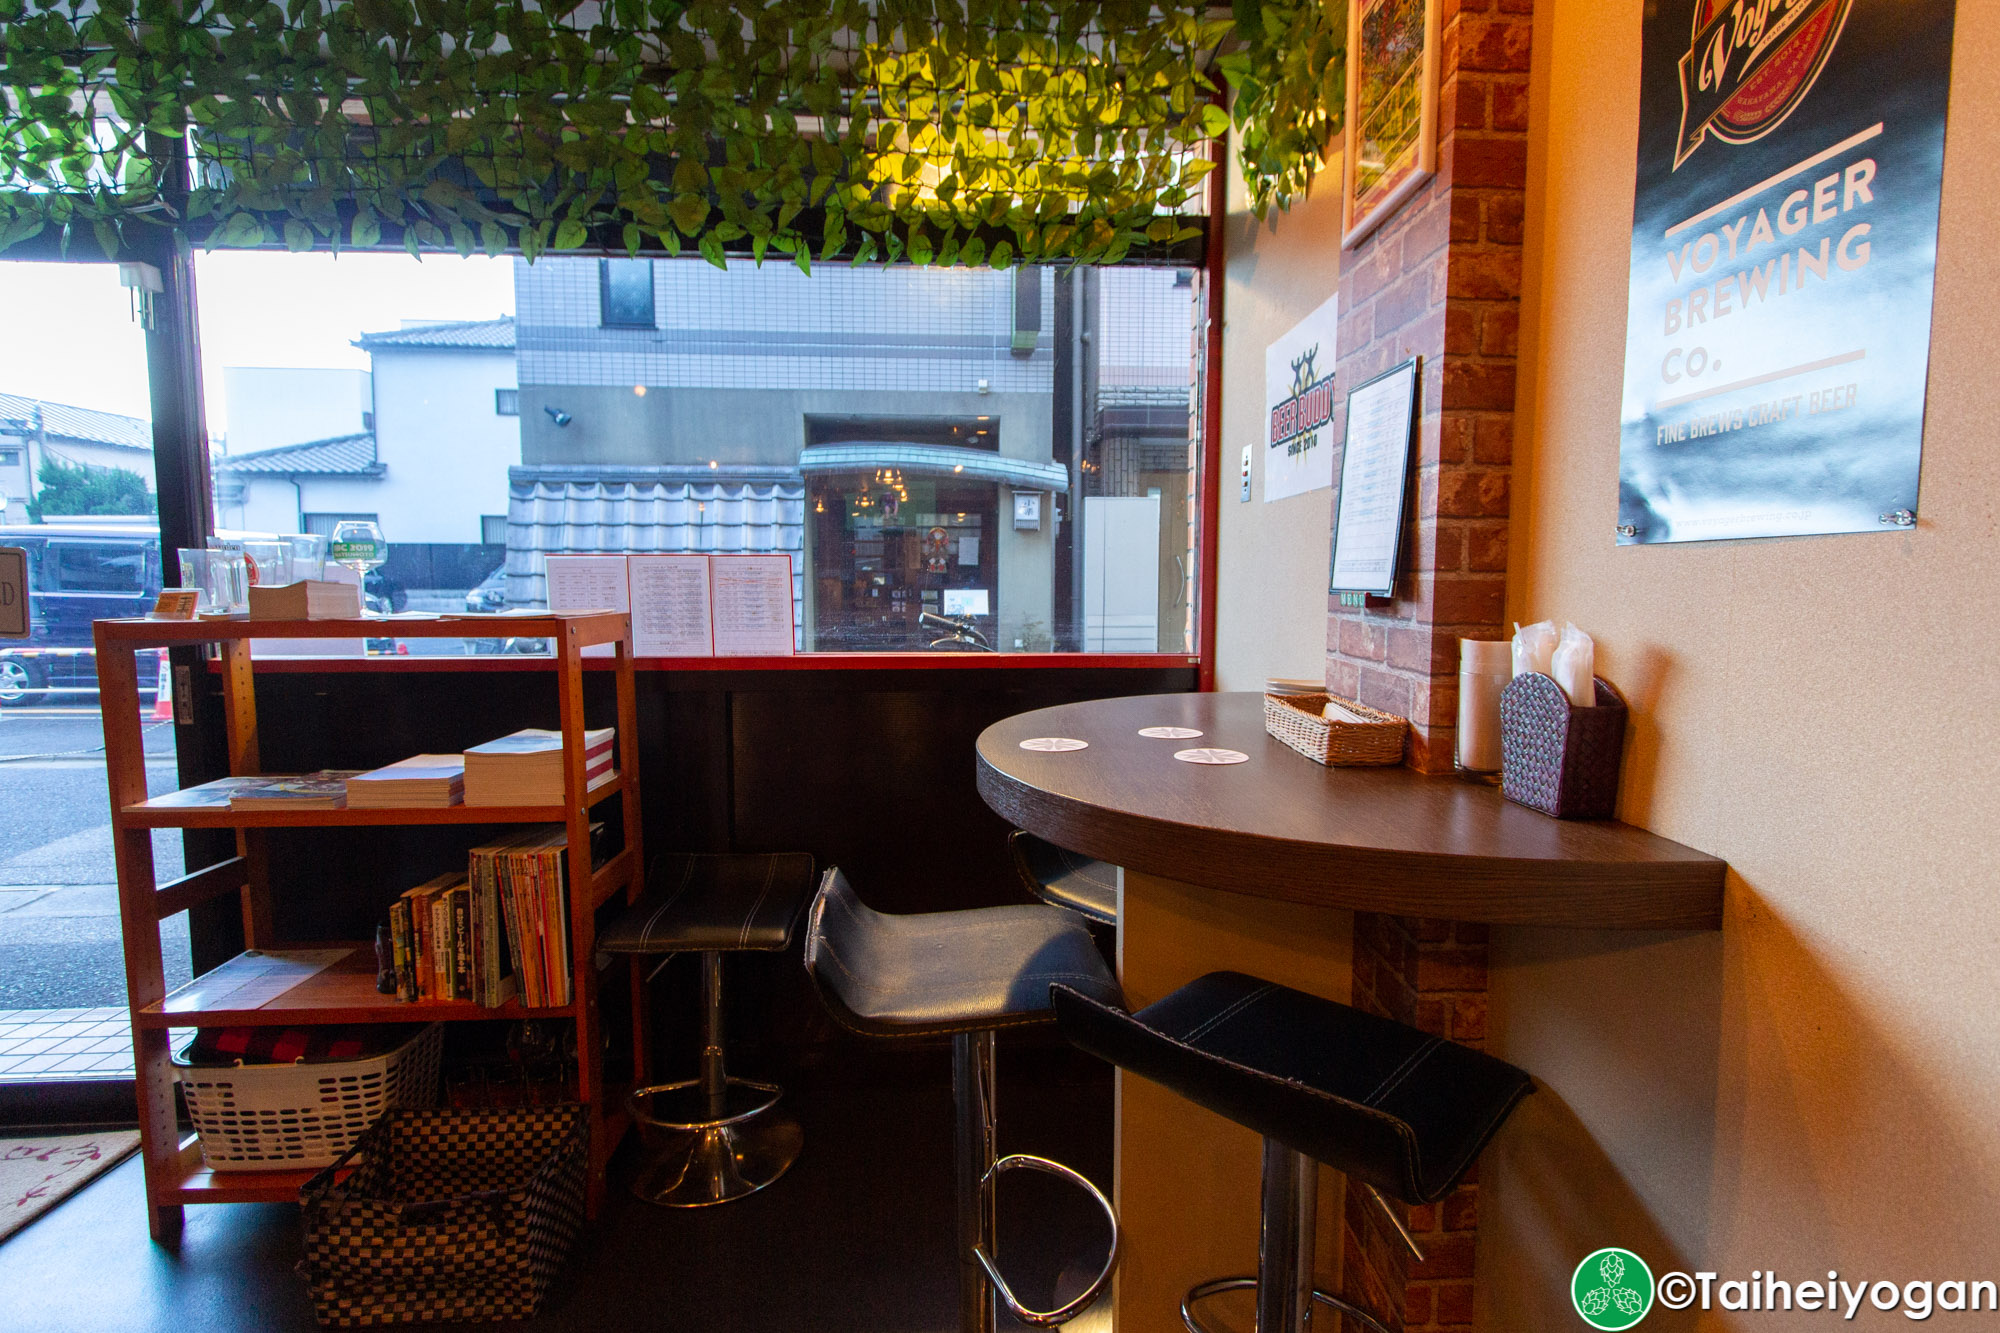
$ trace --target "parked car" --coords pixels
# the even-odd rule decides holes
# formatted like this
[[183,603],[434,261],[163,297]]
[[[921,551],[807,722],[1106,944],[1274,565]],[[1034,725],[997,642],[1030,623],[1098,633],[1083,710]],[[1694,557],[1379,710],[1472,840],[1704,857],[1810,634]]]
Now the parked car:
[[506,574],[504,564],[495,569],[465,595],[465,608],[468,613],[479,614],[494,613],[506,609]]
[[[0,641],[0,707],[54,701],[97,691],[93,620],[145,615],[163,586],[158,531],[147,526],[54,524],[0,526],[0,546],[20,547],[27,552],[30,594],[30,637],[23,641]],[[148,697],[155,692],[159,654],[150,650],[140,656],[140,690]]]

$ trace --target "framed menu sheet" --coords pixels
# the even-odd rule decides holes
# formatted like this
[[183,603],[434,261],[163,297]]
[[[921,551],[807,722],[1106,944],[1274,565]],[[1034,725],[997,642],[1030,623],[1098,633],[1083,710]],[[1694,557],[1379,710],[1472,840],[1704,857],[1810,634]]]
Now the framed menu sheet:
[[[616,611],[627,612],[630,608],[626,561],[624,555],[550,555],[545,558],[547,605],[552,612]],[[612,644],[597,644],[582,649],[585,657],[607,657],[613,654]]]
[[709,557],[714,650],[716,656],[790,656],[795,652],[791,556],[779,555],[717,555]]
[[1354,592],[1390,595],[1396,576],[1418,396],[1420,358],[1414,358],[1350,390],[1347,401],[1346,438],[1341,462],[1328,592]]
[[709,657],[715,654],[710,595],[710,559],[704,555],[632,555],[628,559],[635,656],[641,657]]

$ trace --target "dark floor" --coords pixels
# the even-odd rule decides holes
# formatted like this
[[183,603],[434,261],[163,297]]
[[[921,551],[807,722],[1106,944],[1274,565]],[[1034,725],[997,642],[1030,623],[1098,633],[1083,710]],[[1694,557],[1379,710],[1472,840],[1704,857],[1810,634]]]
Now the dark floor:
[[[610,1202],[584,1235],[542,1316],[520,1327],[533,1330],[727,1330],[731,1333],[943,1333],[956,1327],[948,1049],[902,1052],[851,1046],[818,1071],[797,1077],[785,1101],[806,1129],[806,1152],[787,1176],[760,1195],[715,1208],[682,1212],[643,1205],[624,1191],[633,1145],[614,1162]],[[186,1333],[212,1329],[303,1330],[316,1328],[310,1303],[291,1269],[298,1256],[298,1212],[288,1204],[189,1207],[184,1235],[174,1249],[153,1246],[146,1235],[141,1167],[135,1156],[0,1245],[0,1328],[57,1333]],[[999,1054],[1000,1151],[1030,1151],[1068,1162],[1108,1189],[1112,1139],[1112,1085],[1108,1068],[1063,1049],[1003,1043]],[[1028,1301],[1067,1297],[1102,1258],[1102,1226],[1088,1205],[1033,1175],[1016,1174],[1002,1196],[1001,1265]]]

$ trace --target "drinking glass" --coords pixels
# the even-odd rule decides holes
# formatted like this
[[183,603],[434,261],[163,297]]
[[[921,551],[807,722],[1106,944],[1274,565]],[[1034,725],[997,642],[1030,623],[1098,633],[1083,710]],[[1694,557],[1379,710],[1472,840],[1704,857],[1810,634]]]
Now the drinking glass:
[[388,551],[388,546],[377,523],[366,520],[344,520],[335,525],[329,545],[329,560],[355,572],[363,587],[365,616],[365,585],[367,573],[385,563]]
[[252,586],[275,586],[291,582],[291,546],[284,541],[244,541],[240,546],[248,562],[249,580]]
[[288,534],[280,539],[291,547],[291,572],[294,580],[317,580],[323,576],[328,540],[324,534]]
[[213,612],[227,614],[248,611],[249,559],[242,551],[212,550],[207,552],[208,578],[206,586]]
[[220,610],[213,603],[210,587],[210,560],[213,553],[206,549],[177,548],[179,575],[179,587],[197,590],[198,596],[198,611],[206,613]]

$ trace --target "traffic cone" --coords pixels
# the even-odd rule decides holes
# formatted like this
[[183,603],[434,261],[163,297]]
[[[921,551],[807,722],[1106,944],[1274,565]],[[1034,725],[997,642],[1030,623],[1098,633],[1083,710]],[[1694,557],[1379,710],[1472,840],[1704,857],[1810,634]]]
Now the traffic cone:
[[171,686],[171,670],[168,655],[163,651],[159,653],[155,703],[148,717],[149,721],[172,721],[174,716]]

